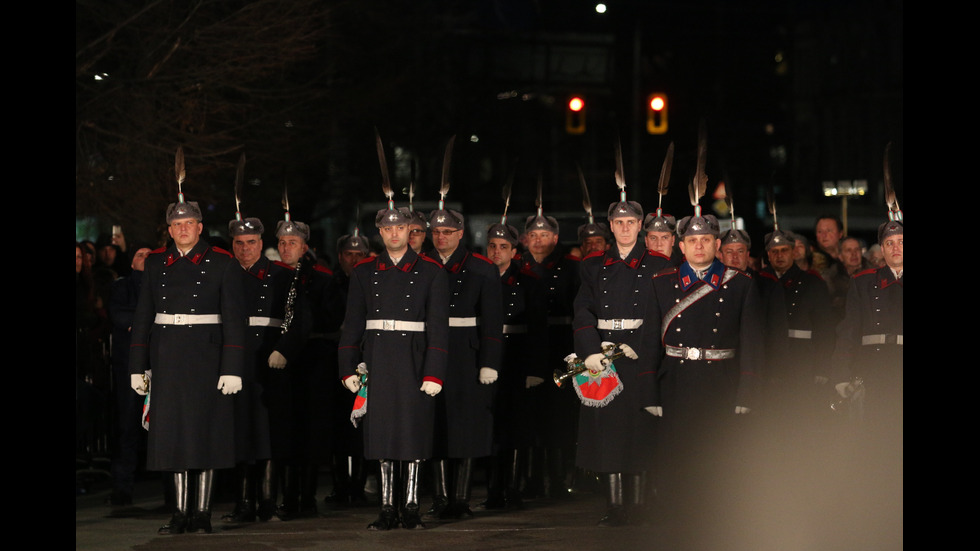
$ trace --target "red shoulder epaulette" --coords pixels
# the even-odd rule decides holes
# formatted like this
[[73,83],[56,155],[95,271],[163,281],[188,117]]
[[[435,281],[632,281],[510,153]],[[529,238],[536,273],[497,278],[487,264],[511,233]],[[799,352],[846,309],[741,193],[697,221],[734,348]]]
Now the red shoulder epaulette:
[[600,256],[605,254],[605,251],[601,251],[597,250],[590,253],[580,260],[585,260],[596,256]]
[[658,256],[665,259],[670,260],[670,257],[658,251],[650,250],[652,249],[647,249],[647,254],[653,256]]
[[851,277],[856,278],[860,276],[872,274],[876,274],[878,270],[877,268],[869,268],[867,269],[856,273]]
[[491,264],[493,264],[493,263],[489,258],[478,253],[471,253],[471,256]]
[[822,277],[818,271],[812,268],[811,268],[807,270],[807,274],[808,273],[815,276],[822,281],[824,281]]
[[571,254],[567,254],[563,257],[568,260],[572,260],[578,262],[582,260],[583,259],[579,257]]
[[443,265],[439,262],[433,259],[425,254],[418,254],[419,258],[426,261],[430,262],[440,267],[441,268],[443,268]]
[[278,261],[278,260],[273,262],[273,264],[277,265],[284,268],[291,270],[295,270],[293,269],[295,268],[281,261]]
[[164,252],[168,249],[166,248],[168,247],[162,246],[152,251],[148,254],[159,254]]
[[212,250],[221,254],[227,255],[229,257],[234,258],[234,255],[230,252],[226,250],[216,246],[212,246],[211,248]]
[[773,274],[769,272],[762,271],[758,271],[760,272],[756,272],[762,277],[764,277],[772,280],[773,281],[778,281],[778,278]]
[[332,276],[333,274],[332,270],[320,264],[315,264],[314,266],[314,270],[320,272],[325,273]]
[[355,268],[363,264],[375,261],[377,258],[377,256],[368,256],[358,261],[354,266]]
[[670,266],[653,275],[654,278],[669,275],[676,274],[679,270],[679,266]]

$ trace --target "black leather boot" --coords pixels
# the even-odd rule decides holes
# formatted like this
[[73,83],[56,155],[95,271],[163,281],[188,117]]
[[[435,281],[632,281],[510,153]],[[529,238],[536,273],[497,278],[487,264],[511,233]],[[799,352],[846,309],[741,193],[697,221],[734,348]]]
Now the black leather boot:
[[314,517],[318,516],[318,512],[316,496],[316,492],[318,488],[318,483],[319,465],[315,463],[308,463],[303,466],[303,471],[301,475],[301,486],[299,516],[304,517]]
[[192,533],[197,532],[212,533],[211,516],[211,504],[213,477],[213,469],[207,469],[199,472],[197,476],[197,498],[196,509],[193,513],[188,523],[187,532]]
[[364,490],[367,480],[367,473],[366,462],[363,457],[350,457],[350,491],[349,504],[359,506],[367,503],[367,498]]
[[283,483],[282,488],[283,500],[277,509],[276,516],[284,521],[292,520],[298,517],[299,511],[299,491],[300,473],[297,465],[291,462],[282,468],[282,479]]
[[629,524],[623,501],[622,473],[610,473],[608,476],[608,507],[606,515],[599,521],[598,525],[604,527],[616,527],[625,526]]
[[633,523],[646,524],[648,523],[649,514],[646,497],[646,473],[628,475],[627,493],[628,499],[626,505],[629,518]]
[[421,518],[418,496],[418,489],[421,461],[407,461],[405,472],[405,491],[404,495],[405,503],[402,513],[402,524],[404,528],[412,530],[423,529],[426,527]]
[[386,531],[397,527],[399,522],[397,511],[394,506],[394,461],[390,460],[380,460],[380,487],[381,510],[377,520],[368,525],[368,530],[379,531]]
[[256,507],[254,481],[254,467],[243,463],[236,466],[235,471],[238,487],[238,494],[235,506],[232,512],[226,514],[221,517],[221,521],[232,523],[254,522],[256,517]]
[[449,504],[447,470],[447,460],[443,459],[432,460],[433,467],[434,485],[435,483],[432,507],[426,513],[426,517],[431,518],[440,518],[445,512]]
[[350,498],[351,476],[349,462],[349,457],[345,455],[333,454],[331,457],[331,476],[333,484],[332,492],[324,498],[324,503],[331,506],[338,507],[342,507],[350,504]]
[[473,462],[472,458],[457,459],[456,470],[456,475],[454,479],[454,491],[453,498],[450,505],[444,513],[443,518],[463,519],[472,517],[473,513],[469,505],[471,493],[471,481]]
[[507,508],[523,508],[523,502],[520,491],[521,481],[521,476],[523,472],[523,453],[518,449],[513,449],[511,453],[505,472],[506,484],[505,496]]
[[276,511],[276,504],[278,496],[278,476],[276,464],[273,460],[269,460],[261,461],[258,466],[258,504],[256,514],[257,519],[264,522],[270,520],[275,517]]
[[173,477],[174,481],[174,498],[175,510],[169,523],[161,527],[158,531],[159,534],[181,534],[186,531],[188,522],[188,473],[185,471],[174,473]]
[[502,455],[490,458],[490,465],[488,475],[488,482],[487,486],[488,492],[487,499],[478,507],[486,510],[501,509],[506,507],[506,501],[505,492],[508,469],[508,459],[505,454],[507,453],[502,451]]

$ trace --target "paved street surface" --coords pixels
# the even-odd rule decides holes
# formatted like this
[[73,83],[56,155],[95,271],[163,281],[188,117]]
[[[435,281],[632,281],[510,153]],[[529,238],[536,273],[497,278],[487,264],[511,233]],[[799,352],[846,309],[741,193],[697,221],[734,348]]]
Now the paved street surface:
[[[76,551],[127,550],[147,551],[180,550],[287,551],[324,550],[497,550],[520,549],[571,551],[590,550],[819,551],[901,550],[902,546],[901,522],[882,522],[873,515],[890,504],[868,503],[847,491],[846,483],[833,483],[832,455],[812,454],[789,470],[779,468],[779,461],[770,461],[742,481],[737,496],[725,496],[727,518],[701,518],[696,526],[681,527],[659,519],[621,528],[603,528],[595,526],[605,509],[605,498],[601,491],[581,491],[561,500],[528,500],[522,510],[476,511],[475,518],[459,521],[427,521],[427,530],[375,532],[365,529],[378,515],[377,504],[344,508],[328,508],[321,499],[330,493],[328,471],[320,473],[319,516],[315,518],[230,525],[219,519],[234,507],[229,495],[217,495],[213,509],[213,534],[158,535],[156,530],[170,519],[170,512],[165,510],[160,479],[151,473],[139,482],[133,507],[114,507],[104,504],[110,488],[93,472],[94,483],[76,498]],[[473,505],[485,499],[485,480],[475,480]],[[422,498],[423,510],[432,503],[428,496]]]

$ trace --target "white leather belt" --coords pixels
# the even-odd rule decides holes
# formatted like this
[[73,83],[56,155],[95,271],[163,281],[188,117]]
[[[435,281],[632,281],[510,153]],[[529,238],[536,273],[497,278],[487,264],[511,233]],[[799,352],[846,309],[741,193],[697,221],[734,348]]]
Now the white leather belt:
[[366,329],[372,330],[395,331],[421,332],[425,332],[425,322],[417,321],[387,320],[373,319],[366,321]]
[[282,326],[283,320],[274,318],[267,317],[253,316],[248,316],[248,326],[257,326],[280,327]]
[[863,335],[861,341],[863,345],[871,345],[894,344],[903,346],[903,335],[883,334],[877,334],[875,335]]
[[788,337],[795,339],[812,339],[812,331],[808,330],[802,330],[788,329]]
[[708,349],[688,347],[678,347],[667,345],[665,355],[690,360],[715,360],[730,359],[735,357],[736,349]]
[[503,327],[503,334],[512,334],[527,333],[528,328],[527,325],[514,325],[505,324]]
[[572,318],[569,316],[550,316],[546,319],[549,325],[572,325]]
[[449,327],[473,327],[477,326],[478,322],[478,317],[449,317]]
[[220,314],[172,314],[156,313],[154,323],[161,325],[188,325],[211,324],[221,324],[221,318]]
[[643,319],[597,319],[597,328],[604,330],[631,330],[639,328],[643,323]]

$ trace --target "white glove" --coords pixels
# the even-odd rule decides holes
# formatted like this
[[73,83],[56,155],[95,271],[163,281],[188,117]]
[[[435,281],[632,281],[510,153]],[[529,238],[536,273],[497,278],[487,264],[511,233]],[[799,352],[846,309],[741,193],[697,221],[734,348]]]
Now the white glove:
[[644,410],[653,415],[657,417],[663,417],[662,406],[649,406],[644,408]]
[[849,382],[843,382],[835,384],[835,389],[842,398],[848,398],[854,391],[853,385]]
[[498,378],[498,374],[497,370],[487,367],[481,367],[479,374],[479,380],[481,384],[491,384],[495,382]]
[[144,384],[143,378],[143,374],[131,374],[131,387],[138,395],[144,396],[148,394],[148,390]]
[[436,396],[442,389],[442,385],[438,383],[431,381],[424,381],[419,389],[424,392],[430,396]]
[[223,375],[219,377],[217,389],[221,390],[224,395],[229,395],[237,393],[242,390],[242,381],[241,377],[233,375]]
[[270,368],[278,369],[282,369],[286,367],[287,361],[285,357],[279,352],[274,350],[270,355],[268,359],[268,364]]
[[750,412],[750,408],[745,407],[741,406],[735,406],[735,414],[739,415],[744,414],[746,414]]
[[584,362],[586,367],[593,373],[597,373],[605,370],[609,363],[609,361],[604,354],[600,353],[592,354],[587,357]]
[[638,356],[633,348],[625,344],[621,344],[620,347],[626,357],[630,359],[638,359]]
[[360,390],[361,386],[359,377],[355,375],[352,375],[342,380],[343,385],[352,393],[356,393]]
[[829,377],[823,376],[818,375],[814,377],[814,383],[819,385],[823,385],[827,383],[829,381]]
[[539,385],[544,382],[544,378],[533,376],[526,376],[526,390]]

